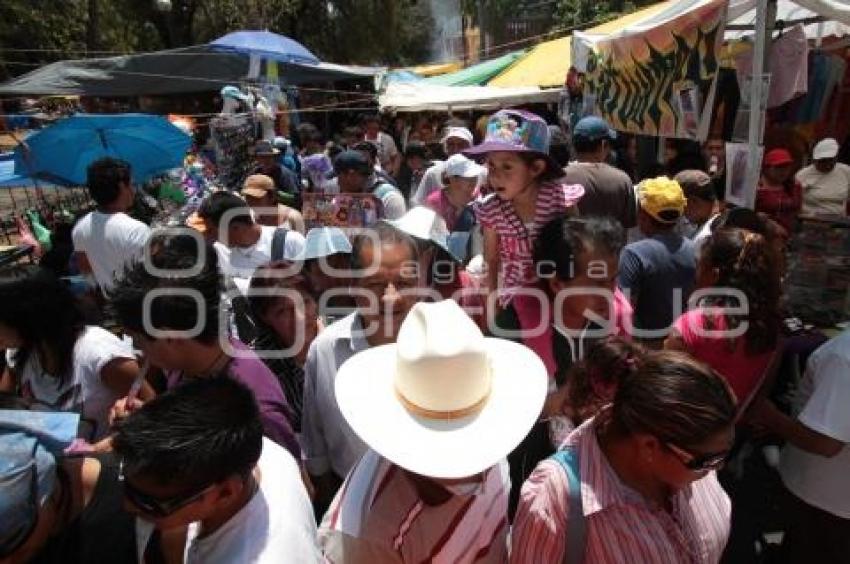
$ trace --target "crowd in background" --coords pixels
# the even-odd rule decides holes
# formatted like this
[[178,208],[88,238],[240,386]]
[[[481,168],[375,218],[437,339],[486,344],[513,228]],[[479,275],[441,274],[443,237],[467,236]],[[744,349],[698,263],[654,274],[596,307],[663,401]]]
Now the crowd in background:
[[[725,205],[726,167],[723,141],[710,138],[701,148],[669,141],[662,163],[639,157],[638,139],[619,135],[600,117],[584,117],[568,133],[527,110],[501,110],[476,122],[418,120],[409,128],[370,115],[329,142],[316,127],[302,123],[294,138],[256,144],[256,167],[241,186],[208,194],[182,230],[157,230],[131,216],[135,194],[128,163],[108,158],[90,164],[87,187],[96,208],[75,223],[62,273],[73,269],[92,280],[93,291],[68,286],[46,265],[15,266],[0,272],[0,347],[6,351],[0,398],[0,562],[619,562],[837,562],[850,555],[849,400],[850,332],[824,343],[790,333],[782,306],[785,247],[801,216],[846,217],[850,200],[850,167],[837,162],[840,146],[832,138],[817,142],[807,167],[782,147],[767,152],[753,210]],[[360,229],[308,225],[304,202],[315,194],[371,194],[376,204]],[[789,382],[787,360],[791,349],[803,382]]]

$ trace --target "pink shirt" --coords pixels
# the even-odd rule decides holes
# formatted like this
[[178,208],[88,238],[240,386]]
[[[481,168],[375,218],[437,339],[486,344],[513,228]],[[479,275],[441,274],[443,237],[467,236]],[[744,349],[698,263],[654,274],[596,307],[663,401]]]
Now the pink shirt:
[[[728,538],[730,526],[731,503],[712,472],[678,492],[671,500],[673,511],[669,512],[654,506],[620,480],[600,449],[596,437],[596,417],[583,424],[568,437],[566,444],[575,446],[578,450],[582,505],[586,526],[585,563],[673,564],[686,563],[709,564],[719,561]],[[519,504],[512,531],[511,563],[563,562],[566,544],[569,540],[566,535],[569,490],[567,478],[559,463],[544,459],[523,485]]]
[[746,338],[742,336],[732,340],[712,333],[725,331],[726,327],[725,319],[716,309],[704,308],[696,308],[682,315],[674,324],[674,329],[680,336],[688,352],[697,359],[710,366],[726,379],[737,399],[739,406],[745,405],[756,391],[773,356],[773,350],[757,355],[750,355],[746,350]]
[[491,194],[475,204],[474,208],[478,221],[483,227],[495,231],[499,238],[499,258],[500,264],[499,303],[501,307],[507,306],[518,288],[534,283],[536,279],[532,256],[534,242],[542,228],[551,220],[566,214],[584,194],[584,188],[579,185],[568,185],[555,182],[541,184],[538,190],[534,222],[525,225],[515,211],[512,203],[501,199],[497,194]]
[[455,223],[457,220],[459,210],[451,204],[446,194],[445,189],[440,189],[428,195],[425,201],[425,205],[433,210],[441,217],[445,220],[447,228],[450,232],[453,231]]

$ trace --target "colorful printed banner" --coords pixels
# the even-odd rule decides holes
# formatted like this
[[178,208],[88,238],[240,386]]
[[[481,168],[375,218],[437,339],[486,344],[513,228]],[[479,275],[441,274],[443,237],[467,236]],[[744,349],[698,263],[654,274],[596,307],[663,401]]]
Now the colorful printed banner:
[[676,138],[704,140],[708,133],[719,65],[719,55],[724,33],[728,0],[694,0],[692,8],[672,15],[663,13],[650,21],[642,22],[615,35],[601,37],[576,32],[573,37],[573,60],[576,67],[584,73],[584,89],[583,112],[603,116],[617,130],[630,133]]
[[303,217],[307,230],[318,227],[338,227],[344,229],[349,228],[353,229],[370,227],[383,217],[383,207],[381,201],[372,194],[342,194],[304,193],[302,207]]

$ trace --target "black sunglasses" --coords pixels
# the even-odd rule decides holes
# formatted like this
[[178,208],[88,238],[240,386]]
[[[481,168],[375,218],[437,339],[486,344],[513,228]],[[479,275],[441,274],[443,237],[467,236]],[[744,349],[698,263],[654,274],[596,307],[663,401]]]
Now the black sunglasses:
[[714,470],[720,468],[728,458],[730,453],[730,449],[715,453],[709,453],[696,455],[686,450],[671,443],[664,443],[667,447],[680,461],[687,469],[696,472]]
[[38,522],[38,476],[36,463],[31,464],[31,473],[27,517],[26,521],[22,522],[16,531],[5,538],[0,548],[0,557],[6,557],[10,555],[24,544],[32,534],[36,527]]
[[159,499],[143,492],[132,486],[125,478],[123,470],[123,460],[119,466],[119,479],[122,483],[124,495],[129,502],[147,515],[159,518],[163,518],[168,516],[196,501],[215,486],[215,484],[208,485],[198,490],[188,494],[173,497],[169,499]]

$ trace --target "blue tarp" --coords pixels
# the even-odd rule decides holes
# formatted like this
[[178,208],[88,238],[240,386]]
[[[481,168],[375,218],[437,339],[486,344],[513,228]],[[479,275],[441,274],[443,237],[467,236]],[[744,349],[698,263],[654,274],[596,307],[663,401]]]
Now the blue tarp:
[[[0,154],[0,188],[29,188],[36,187],[36,183],[29,177],[15,173],[14,152]],[[43,181],[38,181],[38,187],[52,187],[56,185]]]

